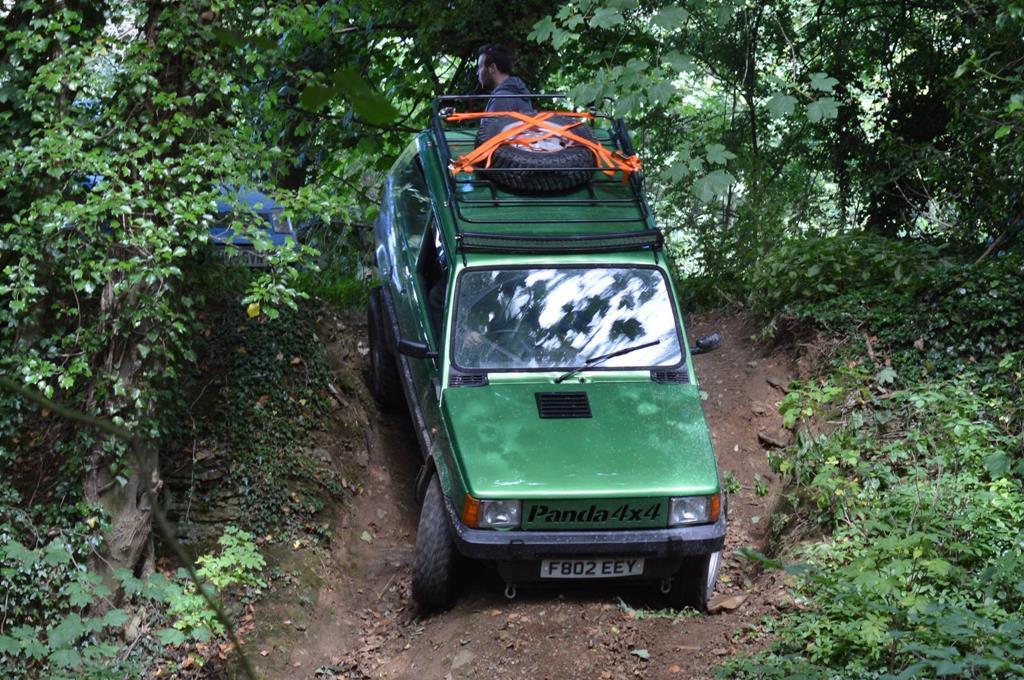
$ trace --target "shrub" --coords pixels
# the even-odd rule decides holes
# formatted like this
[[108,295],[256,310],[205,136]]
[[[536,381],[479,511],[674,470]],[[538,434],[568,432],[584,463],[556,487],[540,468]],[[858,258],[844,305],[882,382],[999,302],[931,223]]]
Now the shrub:
[[801,550],[796,591],[806,600],[807,610],[789,616],[773,648],[756,656],[735,659],[722,669],[723,675],[764,678],[803,677],[906,677],[950,675],[977,677],[1024,674],[1024,443],[1024,353],[1007,354],[984,376],[972,371],[952,381],[920,383],[892,393],[871,371],[848,369],[822,385],[800,385],[784,400],[783,411],[798,419],[845,411],[844,425],[827,435],[799,437],[797,445],[772,457],[775,469],[789,475],[794,488],[832,538]]
[[120,647],[110,641],[127,618],[123,610],[110,608],[101,615],[90,615],[90,607],[112,594],[97,574],[86,571],[90,555],[100,541],[101,515],[82,503],[73,504],[61,517],[44,517],[37,513],[38,507],[20,508],[20,495],[5,483],[0,481],[0,586],[3,626],[0,630],[0,676],[7,678],[93,676],[102,671],[124,670],[124,664],[116,660]]
[[1024,335],[1024,255],[1008,254],[977,266],[950,256],[937,247],[864,234],[786,241],[764,259],[749,278],[751,308],[770,323],[786,316],[838,336],[858,339],[849,354],[863,356],[863,334],[875,338],[876,349],[893,363],[897,371],[911,373],[907,377],[933,375],[952,376],[974,365],[993,366],[1004,353],[1016,349]]
[[913,286],[922,273],[930,269],[941,257],[939,248],[915,242],[896,241],[865,233],[849,235],[786,240],[761,259],[747,277],[751,309],[759,315],[768,316],[815,303],[834,302],[836,297],[851,295],[856,291],[861,297],[881,294],[885,291]]

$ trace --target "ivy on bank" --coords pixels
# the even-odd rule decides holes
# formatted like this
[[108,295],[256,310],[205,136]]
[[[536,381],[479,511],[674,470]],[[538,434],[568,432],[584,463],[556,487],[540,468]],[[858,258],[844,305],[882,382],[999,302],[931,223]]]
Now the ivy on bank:
[[[786,554],[803,607],[776,626],[777,640],[766,652],[729,661],[720,671],[723,676],[750,678],[821,677],[877,678],[1018,676],[1024,672],[1024,352],[1020,351],[1020,303],[1024,288],[1019,255],[980,267],[939,256],[933,248],[909,245],[889,249],[872,240],[839,239],[783,245],[756,276],[777,281],[762,309],[783,313],[827,332],[847,334],[826,376],[796,384],[779,406],[787,424],[801,426],[794,446],[772,455],[772,466],[788,480],[789,509],[772,526],[814,525],[828,537]],[[865,336],[877,334],[876,355],[866,357]],[[882,258],[887,266],[872,269],[863,263]],[[833,290],[821,289],[826,282],[843,282]]]

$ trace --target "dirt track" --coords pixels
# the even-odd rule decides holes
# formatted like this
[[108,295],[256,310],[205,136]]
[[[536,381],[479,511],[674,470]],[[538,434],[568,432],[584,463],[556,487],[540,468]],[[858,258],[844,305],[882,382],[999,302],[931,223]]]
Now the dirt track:
[[[409,594],[409,572],[418,511],[412,492],[418,462],[417,445],[406,416],[377,414],[359,380],[367,362],[349,333],[330,347],[342,384],[349,384],[353,403],[338,408],[335,432],[322,435],[323,445],[362,489],[347,506],[338,508],[330,550],[278,548],[270,557],[281,569],[272,592],[254,609],[255,629],[245,646],[265,678],[339,677],[436,678],[491,677],[540,678],[708,677],[725,656],[763,644],[758,622],[779,602],[780,588],[774,575],[759,575],[734,551],[741,546],[763,547],[778,486],[757,436],[760,429],[774,434],[780,426],[776,405],[782,395],[768,380],[785,384],[795,373],[795,367],[785,356],[765,355],[748,340],[755,330],[741,317],[695,317],[687,322],[692,337],[719,330],[726,338],[721,350],[694,359],[701,387],[707,394],[705,409],[723,473],[731,470],[743,488],[730,498],[727,548],[717,594],[750,594],[736,611],[712,615],[650,616],[663,606],[655,587],[626,589],[609,584],[584,588],[521,588],[515,601],[504,598],[504,586],[492,565],[478,564],[468,574],[458,602],[451,610],[425,618],[418,617]],[[362,442],[352,410],[364,408],[372,426]],[[755,474],[771,484],[766,496],[755,493]]]

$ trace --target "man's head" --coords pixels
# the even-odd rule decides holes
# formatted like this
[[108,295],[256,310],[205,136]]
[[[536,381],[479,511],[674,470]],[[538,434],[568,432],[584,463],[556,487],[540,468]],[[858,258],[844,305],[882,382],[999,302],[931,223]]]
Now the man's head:
[[478,81],[485,91],[490,92],[508,78],[512,71],[512,53],[502,45],[493,43],[485,45],[478,50],[477,73]]

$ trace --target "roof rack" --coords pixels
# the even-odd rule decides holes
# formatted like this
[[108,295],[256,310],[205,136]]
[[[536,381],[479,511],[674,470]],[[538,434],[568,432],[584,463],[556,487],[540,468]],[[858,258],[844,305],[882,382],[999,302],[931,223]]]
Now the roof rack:
[[460,252],[509,252],[532,253],[567,252],[582,253],[613,252],[640,249],[661,249],[663,245],[663,236],[659,229],[647,229],[642,231],[611,233],[559,235],[496,234],[473,232],[459,232],[456,237]]
[[[650,211],[644,197],[642,172],[627,173],[607,168],[563,168],[568,171],[591,171],[591,179],[581,188],[562,194],[530,195],[510,192],[498,187],[487,175],[452,173],[453,153],[461,155],[475,148],[476,125],[451,125],[447,119],[452,113],[483,110],[490,99],[569,100],[565,94],[466,95],[437,97],[432,103],[432,129],[445,176],[447,198],[455,219],[456,243],[459,252],[586,253],[631,250],[660,250],[663,244],[662,232],[652,226]],[[631,156],[635,153],[623,120],[614,118],[592,106],[588,110],[594,120],[607,119],[611,124],[591,129],[597,140],[607,148]],[[501,172],[551,172],[547,169],[509,168],[488,168],[485,174],[491,176]],[[524,211],[514,208],[537,209]]]

